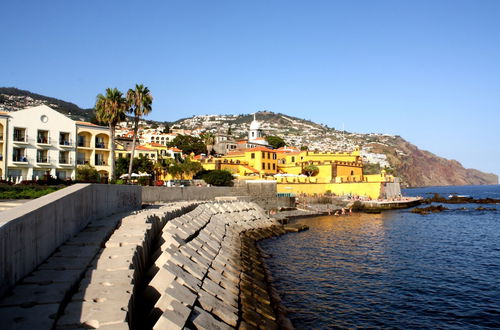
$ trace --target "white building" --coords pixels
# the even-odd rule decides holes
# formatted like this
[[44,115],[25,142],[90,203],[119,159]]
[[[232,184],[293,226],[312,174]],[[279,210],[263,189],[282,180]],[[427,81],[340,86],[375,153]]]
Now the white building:
[[21,177],[29,180],[37,177],[42,178],[46,174],[63,179],[75,177],[75,149],[74,138],[76,134],[75,122],[62,114],[45,105],[35,107],[9,113],[7,136],[7,163],[7,177]]
[[45,105],[41,105],[22,110],[6,113],[0,115],[0,175],[1,179],[28,180],[43,179],[46,174],[61,179],[75,179],[77,165],[88,164],[96,167],[102,178],[109,176],[110,161],[109,140],[109,132],[107,128],[89,123],[76,122],[62,114]]
[[151,133],[146,133],[142,134],[141,141],[141,143],[157,143],[162,145],[167,146],[167,144],[173,141],[177,135],[178,134],[171,133],[167,133],[149,132]]

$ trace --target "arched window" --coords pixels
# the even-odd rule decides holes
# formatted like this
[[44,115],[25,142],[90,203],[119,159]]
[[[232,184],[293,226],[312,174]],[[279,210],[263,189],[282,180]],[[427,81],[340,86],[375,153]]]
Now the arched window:
[[355,175],[354,174],[354,171],[352,169],[351,171],[351,176]]

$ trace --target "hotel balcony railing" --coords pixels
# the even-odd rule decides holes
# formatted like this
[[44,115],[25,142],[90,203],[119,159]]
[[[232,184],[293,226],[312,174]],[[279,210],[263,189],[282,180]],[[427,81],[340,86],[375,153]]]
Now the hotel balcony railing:
[[36,161],[37,163],[41,163],[45,164],[50,163],[50,158],[47,156],[37,156]]
[[3,156],[4,155],[0,154],[0,161],[3,161]]
[[96,142],[95,144],[95,148],[100,148],[107,149],[107,145],[105,143],[101,142]]
[[27,164],[28,160],[27,157],[22,155],[20,156],[13,155],[13,162],[26,162]]
[[49,144],[51,143],[51,139],[49,137],[43,136],[39,136],[37,139],[37,143],[40,144]]
[[67,140],[61,139],[59,141],[59,145],[62,146],[72,146],[73,142],[71,140]]
[[77,146],[79,147],[83,147],[90,148],[90,143],[89,143],[86,141],[78,141]]
[[99,166],[103,166],[106,165],[105,161],[101,160],[96,160],[95,165]]
[[80,165],[90,164],[90,160],[88,159],[77,159],[77,164]]
[[59,164],[71,164],[71,158],[69,157],[59,157]]
[[28,136],[26,135],[19,135],[15,134],[13,137],[13,141],[16,142],[27,142],[28,140]]
[[3,134],[0,134],[0,141],[3,141]]

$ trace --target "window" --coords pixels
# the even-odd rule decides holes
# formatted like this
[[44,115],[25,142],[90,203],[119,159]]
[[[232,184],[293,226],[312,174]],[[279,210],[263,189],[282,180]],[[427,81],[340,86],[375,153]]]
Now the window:
[[272,166],[273,170],[276,170],[276,164],[273,163]]
[[262,159],[265,159],[265,152],[263,152],[261,153]]
[[262,163],[262,169],[265,170],[265,163]]
[[292,155],[291,160],[292,163],[295,162],[295,157],[293,156]]
[[277,157],[276,153],[273,153],[273,159],[277,159]]
[[352,169],[351,171],[351,176],[355,175],[354,174],[354,171]]
[[19,142],[26,142],[27,139],[26,134],[26,130],[23,128],[19,128],[15,127],[14,130],[14,141]]
[[13,148],[13,161],[16,162],[26,162],[28,161],[25,155],[25,149],[23,148]]
[[37,135],[37,143],[44,144],[50,143],[49,142],[49,132],[46,130],[38,130]]
[[251,153],[251,159],[255,159],[255,153]]
[[62,145],[67,146],[71,145],[69,135],[70,137],[70,134],[65,132],[60,132],[59,137],[59,145]]
[[270,159],[271,159],[271,153],[267,153],[267,158]]
[[67,151],[61,151],[59,154],[59,163],[62,164],[68,164],[70,163],[69,156],[69,152]]
[[268,170],[272,169],[271,168],[271,164],[269,162],[267,165]]
[[37,163],[47,163],[49,162],[47,150],[37,150]]

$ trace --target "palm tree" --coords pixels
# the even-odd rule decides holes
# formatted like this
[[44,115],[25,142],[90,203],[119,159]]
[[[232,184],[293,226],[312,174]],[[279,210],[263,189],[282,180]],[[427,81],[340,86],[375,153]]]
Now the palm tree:
[[215,143],[215,136],[213,133],[209,132],[206,133],[201,136],[201,137],[207,148],[207,154],[210,155],[212,150],[213,150],[213,146]]
[[115,180],[115,128],[117,124],[125,118],[125,112],[127,108],[127,104],[122,92],[115,88],[106,88],[106,95],[100,94],[97,95],[95,107],[97,121],[108,124],[110,132],[111,142],[110,141],[111,157],[111,163],[110,176],[111,180]]
[[141,84],[140,85],[136,84],[135,89],[129,89],[126,96],[127,102],[129,106],[128,112],[134,115],[134,130],[132,148],[128,174],[129,182],[131,179],[132,167],[136,143],[138,128],[139,119],[143,116],[149,114],[152,110],[152,104],[153,98],[151,94],[149,89]]

